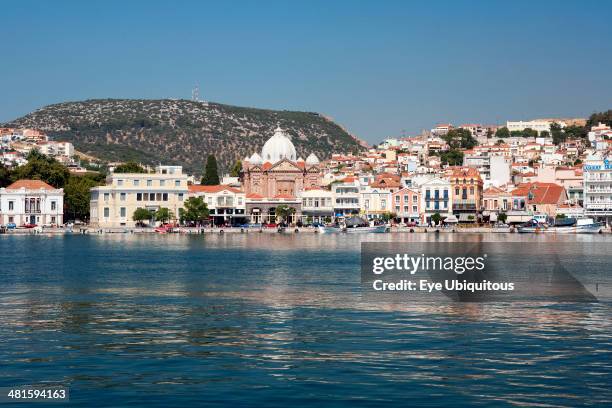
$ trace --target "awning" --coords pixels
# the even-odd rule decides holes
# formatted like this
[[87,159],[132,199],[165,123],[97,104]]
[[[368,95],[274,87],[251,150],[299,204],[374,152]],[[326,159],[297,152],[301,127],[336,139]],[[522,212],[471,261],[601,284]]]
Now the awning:
[[450,216],[444,219],[444,222],[447,223],[457,223],[458,221],[458,219],[453,215]]
[[476,221],[476,215],[472,214],[465,213],[461,213],[460,215],[459,213],[459,221],[462,222],[471,222]]

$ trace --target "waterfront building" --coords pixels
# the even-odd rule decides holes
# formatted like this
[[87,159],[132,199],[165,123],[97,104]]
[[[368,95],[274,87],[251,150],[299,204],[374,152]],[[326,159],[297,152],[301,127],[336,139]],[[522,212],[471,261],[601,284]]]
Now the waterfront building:
[[459,222],[476,222],[480,214],[482,205],[482,200],[483,182],[478,171],[476,169],[468,167],[453,168],[448,175],[450,180],[452,195],[452,209],[454,214],[457,215]]
[[302,218],[301,207],[302,202],[300,198],[295,197],[288,195],[278,195],[274,197],[265,197],[256,193],[246,194],[246,209],[247,219],[249,223],[257,224],[262,223],[277,223],[276,211],[277,207],[283,205],[288,207],[294,211],[286,221],[290,224],[296,222]]
[[393,210],[397,219],[401,222],[405,223],[412,222],[419,222],[421,210],[421,194],[418,188],[405,187],[396,191],[391,194],[391,199]]
[[612,163],[609,157],[604,157],[597,155],[586,158],[583,168],[584,195],[583,204],[586,215],[605,220],[609,225],[612,220]]
[[483,191],[483,217],[488,219],[492,222],[497,221],[499,213],[506,213],[512,209],[512,194],[505,189],[494,186],[489,187]]
[[301,209],[302,218],[303,222],[317,222],[321,223],[327,220],[330,222],[334,215],[334,211],[333,200],[334,196],[332,191],[319,188],[311,188],[303,191],[301,195],[302,202]]
[[361,186],[359,180],[355,177],[347,177],[342,180],[331,184],[331,189],[334,200],[334,213],[336,217],[357,214],[359,213],[361,208],[360,204],[361,194],[360,196]]
[[388,173],[383,173],[376,176],[369,184],[360,190],[361,195],[360,200],[364,214],[369,219],[382,218],[385,214],[393,213],[392,199],[391,195],[401,188],[400,179],[399,175]]
[[228,225],[244,224],[246,221],[246,194],[240,189],[226,185],[188,185],[188,197],[201,197],[206,204],[209,210],[209,215],[214,225]]
[[296,197],[306,188],[321,187],[321,177],[320,162],[316,155],[310,154],[306,160],[297,157],[296,150],[288,135],[278,126],[272,137],[266,141],[262,149],[261,154],[255,153],[242,161],[242,181],[246,195],[255,194],[269,198],[281,195]]
[[453,205],[450,181],[439,177],[435,177],[421,184],[421,210],[423,222],[430,223],[432,214],[438,213],[444,218],[451,216]]
[[32,224],[40,226],[55,226],[63,224],[64,193],[63,189],[57,189],[42,181],[38,180],[19,180],[4,188],[0,188],[0,224],[5,225],[10,223],[20,226],[26,224]]
[[173,218],[179,220],[179,211],[182,207],[189,191],[188,189],[187,176],[183,174],[181,166],[156,166],[154,173],[111,173],[107,178],[105,186],[91,188],[90,215],[91,226],[104,228],[123,227],[136,227],[136,222],[132,217],[136,208],[145,208],[153,213],[161,208],[168,208]]
[[547,183],[532,182],[528,183],[521,183],[511,192],[513,203],[513,210],[524,210],[531,214],[545,214],[554,218],[557,213],[557,207],[563,204],[567,204],[569,200],[565,189],[560,185],[553,183]]

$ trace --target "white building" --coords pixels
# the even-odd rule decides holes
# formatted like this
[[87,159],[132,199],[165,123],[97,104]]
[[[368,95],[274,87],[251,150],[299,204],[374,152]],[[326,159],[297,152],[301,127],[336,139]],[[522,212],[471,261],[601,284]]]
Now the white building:
[[452,209],[453,207],[450,181],[446,179],[436,177],[421,184],[421,211],[423,214],[423,221],[426,223],[430,223],[432,214],[438,213],[443,217],[448,217],[452,215]]
[[603,158],[596,156],[590,156],[585,162],[583,168],[584,192],[584,200],[583,205],[586,215],[604,219],[609,224],[612,219],[612,162],[607,158]]
[[367,186],[366,188],[361,191],[361,201],[363,210],[365,214],[369,219],[382,217],[386,213],[390,213],[393,209],[391,199],[392,201],[391,190],[384,188]]
[[110,228],[115,227],[133,227],[137,225],[132,217],[136,208],[145,208],[153,213],[161,208],[168,208],[174,219],[179,219],[179,210],[182,208],[188,192],[187,177],[182,171],[182,166],[157,166],[154,173],[112,173],[107,178],[107,185],[91,188],[90,211],[91,225],[98,227]]
[[[510,132],[515,131],[522,131],[528,128],[531,129],[536,130],[539,134],[544,131],[550,132],[550,127],[553,121],[543,120],[533,120],[531,121],[507,121],[506,126]],[[566,127],[566,124],[563,122],[557,122],[560,126],[562,128]]]
[[242,224],[246,222],[246,196],[245,192],[237,188],[226,185],[189,185],[189,197],[201,197],[206,204],[209,210],[209,214],[215,225],[221,225],[228,224],[233,225],[238,224]]
[[9,224],[14,224],[17,226],[28,224],[34,224],[40,226],[50,226],[63,224],[63,200],[64,194],[63,189],[57,189],[40,180],[19,180],[5,188],[0,188],[0,224],[4,225]]
[[336,216],[358,214],[361,208],[360,203],[360,183],[358,179],[354,177],[348,177],[339,182],[332,183],[331,188],[334,200],[333,207],[334,205],[334,212]]
[[70,158],[70,157],[74,156],[74,148],[71,142],[62,142],[50,141],[48,142],[40,142],[37,146],[40,152],[46,155],[54,157],[61,156]]
[[301,194],[302,204],[302,215],[304,221],[323,222],[327,219],[331,219],[334,215],[334,196],[333,191],[317,188],[303,190]]

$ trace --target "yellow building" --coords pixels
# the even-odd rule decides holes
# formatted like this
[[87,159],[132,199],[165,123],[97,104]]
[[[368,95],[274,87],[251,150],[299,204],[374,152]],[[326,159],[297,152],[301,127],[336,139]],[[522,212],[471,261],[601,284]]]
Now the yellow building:
[[90,206],[90,224],[95,227],[107,228],[122,227],[136,227],[136,222],[131,218],[137,208],[144,208],[152,212],[156,211],[161,208],[168,208],[172,216],[178,219],[180,209],[187,198],[188,190],[187,175],[183,174],[181,166],[157,166],[154,173],[113,173],[107,177],[107,185],[92,188]]

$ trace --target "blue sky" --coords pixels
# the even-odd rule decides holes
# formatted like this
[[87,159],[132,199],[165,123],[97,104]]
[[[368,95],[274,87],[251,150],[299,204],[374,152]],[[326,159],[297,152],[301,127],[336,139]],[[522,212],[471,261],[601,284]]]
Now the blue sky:
[[394,1],[127,1],[1,1],[0,6],[0,121],[11,120],[46,104],[92,98],[189,98],[195,82],[200,84],[201,96],[207,100],[244,106],[324,112],[365,140],[373,143],[392,135],[413,134],[438,122],[500,123],[508,120],[556,116],[587,116],[594,111],[612,109],[612,1],[444,1],[426,2]]

